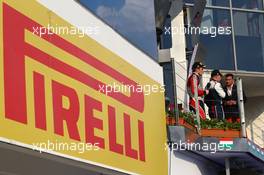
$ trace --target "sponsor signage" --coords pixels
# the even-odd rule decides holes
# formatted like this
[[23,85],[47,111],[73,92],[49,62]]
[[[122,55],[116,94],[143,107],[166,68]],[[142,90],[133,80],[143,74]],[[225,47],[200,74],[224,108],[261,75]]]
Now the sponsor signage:
[[[52,30],[52,26],[75,29],[73,26],[57,15],[34,0],[23,1],[1,0],[0,13],[0,34],[0,140],[33,149],[39,149],[57,155],[129,173],[158,175],[167,174],[167,153],[163,147],[166,140],[164,105],[164,96],[162,92],[146,94],[143,87],[150,86],[160,87],[161,85],[126,61],[97,42],[88,36],[80,37],[74,33],[60,34]],[[93,149],[87,149],[81,152],[76,150],[76,146],[66,150],[66,145],[73,145],[73,142],[77,145],[81,143],[89,144]],[[134,87],[129,91],[123,91],[127,88],[111,88],[112,83],[121,87]],[[49,144],[50,148],[48,146],[42,147],[44,143]],[[60,148],[60,143],[64,144],[64,148]]]

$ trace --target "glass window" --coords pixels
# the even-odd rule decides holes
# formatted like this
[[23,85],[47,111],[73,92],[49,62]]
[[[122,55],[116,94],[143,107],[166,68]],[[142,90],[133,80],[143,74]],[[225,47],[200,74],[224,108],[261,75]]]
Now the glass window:
[[155,23],[154,4],[154,0],[143,0],[145,1],[139,0],[78,0],[82,5],[90,10],[102,19],[114,29],[122,35],[128,40],[140,49],[142,50],[156,60],[158,59],[157,49],[156,30]]
[[171,16],[169,15],[167,15],[165,22],[163,31],[161,37],[160,45],[160,49],[170,49],[172,46],[172,42],[171,27]]
[[165,87],[165,95],[169,100],[170,98],[170,104],[173,104],[174,97],[173,80],[173,73],[172,66],[171,62],[166,62],[168,63],[162,63],[161,65],[163,68],[164,83]]
[[229,0],[207,0],[207,5],[216,6],[220,6],[229,7],[230,3],[229,4]]
[[202,32],[200,36],[200,41],[205,47],[206,51],[206,55],[204,59],[204,63],[206,64],[208,68],[215,69],[233,70],[234,68],[233,48],[232,39],[232,30],[231,25],[230,10],[206,9],[204,12],[201,28],[203,30],[207,29],[210,32]]
[[235,35],[236,47],[238,70],[254,71],[263,72],[264,70],[264,14],[260,13],[244,12],[233,11]]
[[263,8],[263,0],[232,0],[232,6],[236,8],[252,9],[262,10]]
[[184,0],[185,3],[189,3],[193,4],[194,2],[194,0]]
[[[229,0],[207,0],[207,5],[214,6],[230,7],[229,6]],[[185,3],[190,3],[192,4],[196,1],[194,0],[185,0]]]

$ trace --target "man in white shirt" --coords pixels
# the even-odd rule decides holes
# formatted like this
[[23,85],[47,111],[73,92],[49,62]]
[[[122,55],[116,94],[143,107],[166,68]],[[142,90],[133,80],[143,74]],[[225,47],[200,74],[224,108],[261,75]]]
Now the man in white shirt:
[[209,94],[205,96],[205,102],[208,107],[208,110],[210,118],[222,120],[225,119],[224,112],[222,104],[222,99],[225,98],[226,94],[221,84],[222,75],[219,70],[213,70],[211,74],[211,78],[210,82],[206,85],[206,89],[210,90],[209,91]]

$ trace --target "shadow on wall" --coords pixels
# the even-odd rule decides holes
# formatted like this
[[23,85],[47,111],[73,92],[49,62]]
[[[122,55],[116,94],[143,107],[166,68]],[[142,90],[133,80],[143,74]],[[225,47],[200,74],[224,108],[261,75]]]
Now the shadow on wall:
[[[230,174],[235,175],[260,175],[258,174],[257,173],[252,171],[252,170],[247,169],[243,168],[245,169],[234,170],[232,169],[230,173]],[[226,175],[225,171],[224,171],[220,173],[218,174],[220,175]]]
[[172,174],[172,175],[176,175],[175,171],[176,172],[181,174],[192,175],[218,175],[218,173],[222,168],[218,165],[213,163],[207,159],[204,158],[193,153],[186,151],[174,151],[171,164]]
[[264,137],[264,96],[259,96],[257,97],[249,97],[246,104],[245,105],[245,114],[246,120],[247,134],[248,138],[257,144],[262,147],[264,147],[264,141],[263,143]]

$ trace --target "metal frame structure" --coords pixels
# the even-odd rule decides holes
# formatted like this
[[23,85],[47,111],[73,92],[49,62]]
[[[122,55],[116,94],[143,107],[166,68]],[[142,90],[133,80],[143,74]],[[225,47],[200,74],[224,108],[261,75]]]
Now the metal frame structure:
[[[229,10],[230,12],[231,23],[232,31],[232,37],[233,51],[234,69],[235,70],[227,70],[224,72],[231,72],[238,73],[242,72],[253,74],[258,74],[264,77],[264,73],[262,72],[256,72],[258,71],[251,73],[253,72],[247,71],[239,70],[237,64],[237,54],[236,50],[235,33],[234,24],[233,13],[234,11],[247,12],[260,13],[264,15],[264,7],[262,10],[250,9],[239,8],[233,7],[232,2],[232,0],[229,0],[229,7],[218,6],[206,5],[206,9],[214,9],[225,10]],[[185,3],[185,6],[194,6],[194,4],[190,3]],[[263,7],[264,5],[264,0],[263,1]]]

